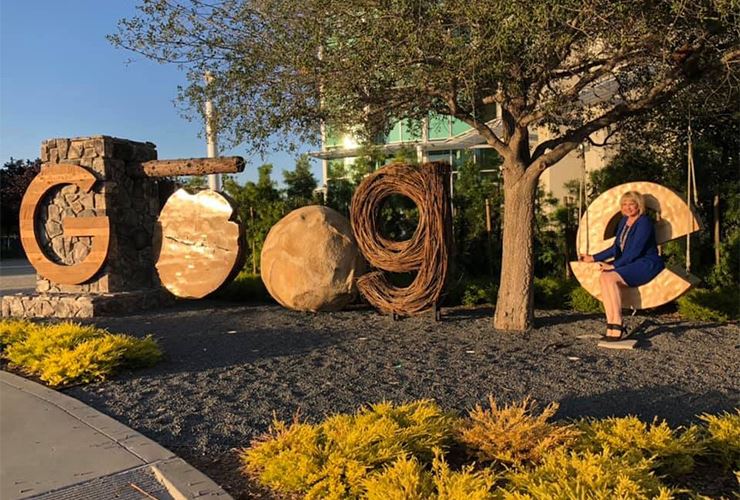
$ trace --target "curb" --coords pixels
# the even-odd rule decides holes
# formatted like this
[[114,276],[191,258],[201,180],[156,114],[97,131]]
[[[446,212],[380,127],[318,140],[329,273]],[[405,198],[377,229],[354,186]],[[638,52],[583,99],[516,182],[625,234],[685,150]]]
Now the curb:
[[[223,500],[233,499],[224,490],[209,478],[169,450],[148,438],[108,416],[71,397],[16,375],[0,370],[0,382],[40,399],[66,413],[90,428],[100,433],[139,459],[143,463],[136,467],[149,466],[157,479],[175,499],[216,498]],[[88,478],[84,481],[74,483],[78,485],[94,478]],[[70,484],[61,489],[74,486]]]

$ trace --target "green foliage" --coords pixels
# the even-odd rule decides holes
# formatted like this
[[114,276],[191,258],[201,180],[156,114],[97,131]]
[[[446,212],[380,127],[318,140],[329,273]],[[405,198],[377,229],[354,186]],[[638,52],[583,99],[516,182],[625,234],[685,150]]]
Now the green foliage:
[[736,471],[740,471],[740,409],[736,409],[734,413],[727,412],[716,415],[703,414],[700,418],[706,425],[706,430],[703,443],[706,448],[709,457],[726,468],[730,468]]
[[502,498],[508,500],[522,500],[526,499],[541,500],[572,499],[586,498],[591,499],[656,499],[667,500],[673,497],[672,491],[663,486],[651,471],[652,463],[649,459],[630,460],[612,453],[608,450],[594,453],[589,451],[578,453],[559,448],[545,455],[541,463],[534,467],[512,470],[506,477],[508,484],[500,490]]
[[499,407],[494,397],[489,396],[490,409],[484,409],[479,405],[469,412],[468,418],[460,421],[457,431],[459,441],[481,461],[515,465],[538,462],[550,451],[571,442],[578,435],[571,426],[554,424],[548,421],[558,409],[557,403],[551,403],[538,416],[536,412],[537,408],[532,400],[526,399],[521,402]]
[[292,172],[283,170],[283,176],[286,187],[285,194],[289,210],[316,203],[314,192],[317,187],[317,181],[312,172],[309,158],[304,153],[296,162],[295,168]]
[[363,409],[352,415],[343,414],[331,416],[319,425],[310,425],[296,421],[289,425],[276,421],[269,433],[253,443],[251,447],[241,453],[245,471],[258,477],[260,482],[279,491],[305,494],[307,498],[329,498],[358,497],[364,489],[364,481],[372,471],[377,471],[401,458],[413,456],[425,462],[431,462],[435,448],[444,448],[450,443],[453,418],[443,412],[431,401],[422,400],[406,404],[379,403]]
[[0,206],[0,234],[5,235],[12,234],[19,235],[19,223],[20,205],[24,194],[28,186],[40,170],[41,164],[40,159],[32,160],[16,160],[11,157],[9,161],[5,162],[0,169],[0,198],[2,202]]
[[12,365],[29,374],[36,376],[53,387],[78,383],[87,383],[98,380],[104,380],[120,370],[152,366],[161,358],[161,353],[155,341],[150,337],[139,339],[130,336],[110,333],[102,329],[69,322],[47,325],[15,320],[4,321],[0,325],[0,335],[3,351],[2,356]]
[[682,318],[695,321],[722,322],[740,317],[740,288],[736,286],[732,287],[724,288],[714,290],[694,289],[678,299],[678,311]]
[[245,226],[246,240],[245,257],[249,267],[254,261],[259,269],[261,251],[265,239],[272,226],[276,223],[287,213],[288,207],[285,200],[272,179],[271,175],[273,167],[270,163],[258,167],[258,183],[250,182],[240,185],[231,178],[224,179],[224,190],[235,202],[239,213],[239,217]]
[[464,306],[472,306],[482,304],[495,304],[497,291],[497,285],[488,279],[465,281],[461,301]]
[[[568,263],[576,258],[575,239],[578,225],[577,206],[570,203],[563,205],[550,194],[538,189],[536,201],[534,242],[535,276],[565,276],[568,271]],[[570,187],[575,189],[577,194],[578,184]]]
[[534,282],[534,300],[537,307],[548,309],[563,309],[567,307],[571,292],[576,285],[573,281],[550,277],[539,278],[535,277]]
[[[464,157],[462,163],[458,166],[453,195],[454,217],[453,224],[455,248],[455,261],[459,272],[471,276],[488,276],[490,281],[496,281],[500,272],[500,259],[501,245],[500,236],[501,206],[501,192],[498,171],[501,161],[497,154],[493,154],[486,157],[477,163],[468,155]],[[491,235],[487,233],[486,210],[486,199],[489,203],[491,218]],[[483,172],[483,170],[493,170],[494,172]]]
[[572,309],[579,312],[589,313],[604,312],[603,303],[594,297],[581,286],[576,286],[571,291],[569,304]]
[[231,301],[246,302],[272,302],[273,300],[266,288],[262,280],[260,275],[256,275],[246,270],[242,270],[232,282],[222,289],[215,293],[215,297]]
[[689,473],[694,468],[694,456],[699,455],[704,450],[700,437],[700,429],[694,426],[684,429],[671,429],[665,421],[655,420],[648,425],[634,416],[616,418],[608,418],[600,420],[584,420],[578,423],[578,428],[582,433],[576,445],[576,449],[597,453],[608,451],[636,462],[642,459],[650,459],[661,473],[676,477]]

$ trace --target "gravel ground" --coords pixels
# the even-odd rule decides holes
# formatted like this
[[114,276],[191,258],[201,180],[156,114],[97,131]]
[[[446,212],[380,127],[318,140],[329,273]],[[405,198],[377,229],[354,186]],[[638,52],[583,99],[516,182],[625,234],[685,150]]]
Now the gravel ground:
[[731,410],[740,406],[738,362],[740,331],[738,325],[690,324],[669,316],[638,316],[628,319],[628,326],[637,327],[638,350],[618,351],[598,348],[595,339],[581,336],[603,332],[602,317],[561,311],[538,311],[535,330],[522,335],[493,331],[490,308],[443,310],[444,320],[436,323],[431,315],[397,321],[368,309],[318,314],[292,312],[273,305],[237,306],[214,302],[181,303],[174,308],[141,315],[95,320],[96,325],[139,336],[153,334],[162,346],[167,358],[155,367],[122,375],[111,381],[70,389],[66,392],[152,438],[212,477],[238,499],[262,495],[239,474],[235,451],[267,428],[273,416],[288,420],[298,411],[308,421],[316,421],[333,412],[352,412],[361,404],[383,400],[403,401],[431,397],[444,407],[464,411],[492,394],[502,401],[518,400],[530,394],[541,403],[560,402],[559,418],[634,414],[648,420],[657,415],[676,425],[690,423],[698,413]]

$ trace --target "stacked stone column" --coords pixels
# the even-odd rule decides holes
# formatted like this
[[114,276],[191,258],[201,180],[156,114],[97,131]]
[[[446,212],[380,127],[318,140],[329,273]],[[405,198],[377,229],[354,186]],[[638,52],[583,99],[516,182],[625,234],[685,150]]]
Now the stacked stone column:
[[139,163],[157,159],[156,145],[149,143],[137,142],[105,136],[51,139],[43,142],[41,148],[42,169],[53,168],[53,164],[72,164],[82,166],[94,173],[98,181],[91,192],[83,193],[77,186],[69,185],[54,188],[39,207],[35,230],[48,259],[67,265],[80,262],[89,254],[92,244],[92,237],[68,237],[63,235],[62,220],[67,217],[108,216],[110,223],[110,245],[107,259],[103,267],[91,280],[77,285],[66,285],[55,283],[41,276],[37,278],[37,295],[3,296],[2,307],[3,316],[33,316],[83,317],[96,315],[103,311],[150,306],[160,301],[154,298],[162,295],[154,265],[152,238],[160,207],[158,183],[156,179],[128,175]]

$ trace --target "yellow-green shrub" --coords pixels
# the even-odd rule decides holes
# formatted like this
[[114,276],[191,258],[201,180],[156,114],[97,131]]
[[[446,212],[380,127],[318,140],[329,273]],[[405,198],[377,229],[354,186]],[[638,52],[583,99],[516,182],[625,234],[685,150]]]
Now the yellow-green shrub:
[[35,325],[29,321],[23,320],[9,319],[0,321],[0,350],[3,350],[6,346],[17,343],[26,337],[29,331],[35,327]]
[[401,457],[388,466],[380,473],[375,474],[364,481],[365,493],[364,497],[370,500],[426,500],[432,498],[434,488],[431,475],[415,457]]
[[472,464],[464,466],[458,471],[451,470],[441,452],[437,452],[432,465],[433,475],[433,481],[436,491],[437,499],[442,500],[456,500],[460,499],[471,500],[484,500],[492,497],[491,491],[500,477],[491,469],[482,469],[476,472]]
[[384,402],[361,409],[353,415],[341,414],[330,417],[320,424],[311,425],[295,421],[290,425],[276,421],[268,434],[255,441],[250,448],[243,451],[242,456],[245,471],[256,476],[262,484],[280,491],[306,494],[307,498],[358,497],[364,490],[364,481],[368,474],[403,457],[413,456],[425,462],[431,462],[434,448],[444,448],[451,439],[454,417],[443,412],[433,401],[423,400],[406,404],[396,405]]
[[366,490],[363,497],[369,500],[410,500],[414,499],[425,500],[433,498],[439,500],[482,500],[493,498],[492,491],[498,476],[490,469],[475,471],[472,465],[465,466],[459,471],[451,470],[440,450],[435,450],[435,455],[430,472],[414,457],[402,457],[378,473],[372,475],[364,482]]
[[633,416],[580,421],[577,426],[582,433],[574,447],[579,450],[588,450],[596,453],[606,450],[635,461],[645,458],[651,458],[660,472],[674,476],[679,476],[690,472],[694,466],[694,457],[703,451],[700,429],[696,426],[683,429],[671,429],[665,421],[654,420],[650,425]]
[[555,424],[547,421],[556,413],[559,406],[555,403],[551,403],[537,416],[535,402],[528,398],[521,402],[499,407],[494,397],[489,396],[490,409],[484,409],[479,405],[469,412],[468,418],[461,421],[457,431],[459,441],[463,444],[481,461],[493,461],[516,465],[526,462],[537,462],[550,450],[570,443],[578,435],[572,426]]
[[726,412],[718,415],[711,415],[705,414],[699,417],[706,425],[706,429],[704,443],[709,455],[726,468],[732,468],[736,470],[740,470],[740,409],[736,409],[735,413]]
[[539,500],[558,499],[657,499],[666,500],[673,497],[671,490],[662,485],[651,471],[651,460],[643,458],[633,460],[613,454],[608,449],[598,453],[587,451],[579,453],[559,448],[551,451],[544,455],[540,464],[536,466],[510,470],[506,477],[508,483],[505,487],[501,487],[498,492],[503,499],[512,500],[535,499]]
[[138,339],[130,336],[110,333],[102,329],[70,322],[64,322],[56,324],[37,324],[30,322],[2,321],[0,328],[3,341],[3,356],[12,365],[29,374],[37,376],[51,386],[68,385],[74,383],[86,383],[96,380],[103,380],[122,368],[134,368],[154,365],[161,357],[161,352],[153,338]]

